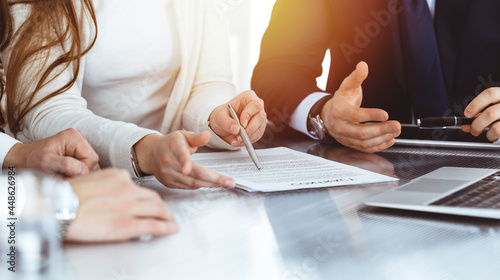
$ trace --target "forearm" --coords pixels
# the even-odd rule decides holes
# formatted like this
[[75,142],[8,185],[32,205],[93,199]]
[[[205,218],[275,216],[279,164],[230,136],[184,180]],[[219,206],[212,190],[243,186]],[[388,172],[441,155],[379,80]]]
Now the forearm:
[[268,115],[269,120],[278,126],[289,125],[292,115],[308,95],[312,93],[321,91],[316,84],[316,78],[303,76],[303,72],[290,69],[285,69],[276,64],[272,65],[260,61],[258,67],[256,67],[252,81],[252,88],[264,101],[265,109]]
[[296,1],[278,0],[275,5],[269,26],[262,40],[261,51],[258,64],[255,68],[252,80],[252,88],[264,101],[268,118],[277,126],[287,125],[292,114],[303,100],[311,93],[321,91],[317,86],[316,80],[322,73],[322,63],[332,35],[329,29],[329,21],[327,13],[330,1],[316,1],[314,6],[307,1]]
[[74,128],[84,133],[89,143],[100,157],[100,162],[101,166],[112,166],[122,168],[132,172],[132,167],[130,159],[130,153],[131,147],[146,135],[158,132],[140,128],[133,124],[113,121],[97,116],[87,109],[62,97],[55,97],[42,105],[41,107],[31,113],[27,119],[30,122],[25,125],[25,130],[20,134],[28,141],[40,140],[51,136],[68,128]]
[[213,82],[211,86],[207,86],[192,93],[190,100],[184,110],[182,128],[196,133],[200,133],[206,131],[210,132],[211,136],[209,143],[207,144],[210,148],[219,149],[237,149],[226,142],[211,130],[209,123],[209,119],[210,115],[215,108],[226,103],[236,95],[235,90],[232,84],[217,82]]

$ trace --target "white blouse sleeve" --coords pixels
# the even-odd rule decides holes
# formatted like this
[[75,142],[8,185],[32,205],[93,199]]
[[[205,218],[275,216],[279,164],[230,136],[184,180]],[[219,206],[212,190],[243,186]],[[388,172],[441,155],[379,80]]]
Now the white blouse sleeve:
[[13,138],[3,133],[0,133],[0,170],[1,170],[4,163],[6,157],[10,150],[15,144],[20,143],[20,142]]
[[[68,128],[74,128],[83,132],[91,145],[99,155],[101,167],[112,166],[126,169],[134,175],[130,158],[131,148],[134,144],[147,135],[158,132],[151,130],[140,128],[133,124],[110,120],[94,115],[87,107],[86,101],[81,95],[85,58],[83,58],[76,83],[67,91],[46,101],[29,113],[23,123],[24,127],[18,138],[24,142],[33,141],[49,137]],[[30,66],[23,68],[22,77],[19,83],[28,89],[22,92],[32,92],[35,82],[39,80],[44,68],[58,58],[68,46],[59,46],[52,48],[43,54],[47,59],[34,60]],[[57,90],[73,78],[74,62],[60,75],[40,90],[36,95],[35,102]],[[88,15],[81,12],[80,22],[82,29],[82,40],[85,47],[89,45],[93,35],[92,23]],[[16,29],[24,22],[30,10],[29,5],[18,4],[12,7]],[[8,69],[9,58],[13,50],[9,48],[1,54],[1,58],[4,63],[5,69]]]
[[236,149],[212,132],[208,125],[208,120],[211,113],[216,107],[227,102],[236,96],[236,90],[232,80],[232,72],[231,68],[229,36],[227,20],[225,14],[218,11],[213,1],[201,1],[205,6],[205,12],[203,26],[203,36],[198,66],[195,79],[188,103],[183,114],[183,126],[186,130],[197,132],[207,131],[211,132],[211,139],[207,146],[212,148],[223,149]]

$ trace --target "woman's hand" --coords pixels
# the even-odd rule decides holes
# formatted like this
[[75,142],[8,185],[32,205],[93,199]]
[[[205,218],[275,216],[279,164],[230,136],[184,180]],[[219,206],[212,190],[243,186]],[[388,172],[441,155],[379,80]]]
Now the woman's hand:
[[240,147],[244,145],[242,141],[239,137],[240,131],[240,126],[232,117],[229,112],[228,104],[231,104],[238,116],[242,125],[249,136],[252,143],[257,141],[263,136],[266,126],[266,122],[267,116],[264,110],[264,102],[252,91],[245,91],[234,98],[227,103],[219,106],[213,110],[210,116],[209,121],[211,129],[225,141],[235,147]]
[[69,227],[66,237],[66,241],[77,242],[96,242],[125,241],[145,235],[151,235],[156,236],[176,233],[179,229],[171,212],[158,194],[148,189],[136,186],[132,181],[129,174],[125,171],[113,169],[109,169],[101,172],[95,172],[89,175],[73,179],[69,181],[80,200],[80,204],[76,218]]
[[466,108],[464,113],[467,118],[471,118],[476,117],[476,118],[471,125],[466,125],[462,126],[462,130],[470,133],[475,136],[479,136],[485,129],[489,127],[489,129],[486,135],[488,139],[493,142],[498,140],[500,137],[500,123],[496,121],[500,120],[500,88],[496,87],[492,87],[484,91],[475,98]]
[[135,145],[135,148],[139,163],[140,169],[145,173],[154,175],[160,182],[169,187],[183,189],[194,189],[206,187],[234,187],[235,183],[233,179],[229,177],[215,172],[191,161],[191,156],[198,148],[207,144],[210,138],[210,133],[206,132],[199,134],[183,131],[177,131],[164,136],[152,134],[145,137]]
[[41,140],[25,144],[20,143],[13,146],[7,155],[4,164],[5,167],[10,166],[15,166],[19,168],[23,168],[39,170],[48,174],[61,174],[67,177],[73,177],[87,174],[91,171],[95,171],[100,169],[98,162],[100,158],[88,143],[83,133],[74,129],[67,129],[51,137]]

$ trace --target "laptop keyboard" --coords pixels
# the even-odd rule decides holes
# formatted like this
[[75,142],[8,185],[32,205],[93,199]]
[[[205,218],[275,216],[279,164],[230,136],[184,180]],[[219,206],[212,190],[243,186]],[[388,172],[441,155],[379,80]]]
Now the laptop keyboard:
[[429,204],[433,206],[449,206],[473,208],[479,208],[500,209],[500,171],[499,171],[467,187]]

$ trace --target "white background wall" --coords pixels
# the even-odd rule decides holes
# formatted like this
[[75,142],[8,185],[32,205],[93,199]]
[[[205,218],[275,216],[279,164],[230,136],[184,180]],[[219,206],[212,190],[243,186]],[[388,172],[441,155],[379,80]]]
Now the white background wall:
[[275,1],[271,0],[223,0],[227,5],[227,13],[230,27],[232,56],[234,79],[238,92],[245,90],[250,88],[250,82],[253,69],[257,62],[259,57],[261,40],[269,22],[273,6]]

